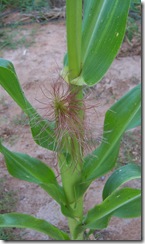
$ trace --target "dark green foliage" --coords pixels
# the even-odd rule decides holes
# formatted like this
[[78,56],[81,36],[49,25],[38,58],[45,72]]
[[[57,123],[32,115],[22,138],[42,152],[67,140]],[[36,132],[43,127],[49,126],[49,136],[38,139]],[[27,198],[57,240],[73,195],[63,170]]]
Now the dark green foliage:
[[0,12],[5,11],[3,10],[12,9],[10,10],[16,9],[23,12],[27,12],[37,10],[50,10],[48,9],[57,7],[60,8],[64,6],[65,4],[65,0],[14,0],[1,0],[0,3]]
[[129,14],[127,23],[126,36],[130,42],[131,42],[134,36],[140,36],[139,24],[141,20],[141,1],[139,0],[131,0]]
[[0,228],[0,240],[9,241],[14,241],[21,240],[21,237],[17,234],[14,233],[14,228]]
[[[141,0],[131,0],[130,7],[129,16],[132,17],[134,16],[135,19],[139,19],[141,15]],[[132,14],[133,13],[135,14]]]
[[48,9],[52,6],[51,5],[50,0],[44,0],[46,1],[40,0],[14,0],[16,1],[10,0],[2,0],[0,6],[0,12],[1,12],[8,9],[16,9],[20,11],[24,11],[27,12],[35,10],[40,10],[45,8]]

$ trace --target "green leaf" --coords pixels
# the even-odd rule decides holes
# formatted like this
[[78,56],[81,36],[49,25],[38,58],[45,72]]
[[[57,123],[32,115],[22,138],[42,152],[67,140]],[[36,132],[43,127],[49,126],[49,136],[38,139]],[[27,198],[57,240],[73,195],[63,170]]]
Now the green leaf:
[[131,163],[128,163],[130,164],[121,167],[114,171],[112,175],[110,176],[105,184],[103,191],[103,201],[106,198],[114,191],[119,187],[125,183],[131,180],[141,178],[141,170],[139,166]]
[[12,63],[6,60],[2,59],[0,59],[0,84],[8,93],[13,99],[28,116],[29,117],[32,134],[34,139],[37,144],[41,146],[50,150],[56,150],[57,146],[56,147],[56,142],[54,130],[54,125],[53,123],[43,119],[31,105],[26,98],[23,92],[19,83],[19,81]]
[[58,203],[63,204],[61,203],[66,203],[65,198],[65,196],[62,187],[57,183],[55,175],[51,168],[39,160],[35,158],[33,158],[28,155],[20,153],[14,152],[12,152],[5,147],[0,143],[0,152],[4,155],[7,167],[9,172],[12,176],[25,181],[32,182],[39,185],[40,186],[50,194]]
[[6,214],[1,214],[0,217],[0,227],[3,228],[11,227],[22,228],[27,228],[35,230],[39,232],[41,232],[49,236],[55,240],[70,240],[69,236],[64,232],[60,230],[59,229],[48,222],[44,220],[35,218],[35,217],[26,214],[16,213],[10,213]]
[[[136,210],[136,204],[133,203],[139,200],[137,199],[140,199],[141,193],[142,192],[138,189],[128,188],[124,188],[114,192],[110,195],[100,204],[96,206],[90,210],[89,211],[86,217],[84,222],[85,228],[95,228],[95,223],[98,224],[97,220],[102,220],[103,217],[105,222],[109,220],[107,219],[111,217],[110,216],[115,214],[115,211],[119,210],[120,208],[125,206],[127,203],[128,207],[133,206],[134,206],[134,209],[132,209],[132,214],[133,215],[129,216],[134,218]],[[138,216],[140,216],[140,212],[139,211]],[[125,213],[122,214],[125,216]]]
[[[25,113],[26,111],[27,106],[26,106],[28,102],[25,97],[23,92],[18,81],[17,75],[16,74],[12,69],[11,67],[13,67],[12,63],[6,60],[4,60],[4,64],[7,64],[7,67],[0,66],[0,83],[1,85],[9,94],[22,109]],[[0,59],[0,64],[2,63],[2,59]],[[9,62],[9,67],[8,65]]]
[[[85,0],[84,3],[83,24],[82,27],[82,55],[81,59],[82,63],[82,70],[79,77],[71,81],[72,84],[81,85],[88,85],[90,86],[95,84],[100,81],[110,66],[118,52],[123,39],[125,33],[126,23],[130,1],[130,0],[121,1],[117,0]],[[65,58],[64,77],[65,78],[68,67],[67,58]]]
[[[111,213],[110,215],[108,215],[100,219],[95,222],[92,223],[91,226],[90,230],[88,234],[88,236],[92,233],[94,232],[91,230],[98,230],[105,229],[108,225],[111,217]],[[82,232],[86,229],[86,226],[83,224],[82,226],[81,224],[77,226],[75,232],[76,238],[78,234]]]
[[35,111],[31,112],[29,112],[33,110],[29,109],[27,113],[28,116],[30,120],[30,124],[32,135],[34,140],[38,145],[42,147],[53,151],[57,151],[58,150],[57,143],[54,131],[55,127],[54,123],[51,122],[47,120],[45,120]]
[[94,230],[97,229],[103,229],[107,227],[110,220],[112,216],[116,216],[122,218],[132,218],[139,217],[141,213],[141,203],[140,205],[141,197],[141,191],[138,189],[127,188],[123,188],[114,192],[105,199],[102,203],[95,206],[95,207],[88,211],[88,212],[84,219],[83,223],[78,225],[75,230],[75,236],[77,237],[79,233],[80,233],[86,229]]
[[115,216],[121,218],[135,218],[140,216],[141,214],[141,196],[137,199],[136,199],[130,203],[126,204],[115,211],[114,210],[113,216]]
[[0,67],[3,67],[8,69],[9,70],[10,70],[15,73],[16,76],[16,74],[15,69],[13,65],[10,61],[0,58]]
[[76,214],[74,210],[75,209],[73,209],[69,206],[61,205],[61,211],[64,216],[74,219],[76,218],[77,219],[76,215],[75,217]]
[[131,122],[126,129],[127,130],[129,130],[141,125],[141,105],[134,117],[131,121]]
[[101,144],[97,149],[93,151],[92,155],[88,155],[85,159],[84,168],[84,172],[83,174],[85,179],[93,181],[92,180],[108,172],[115,164],[119,149],[121,137],[126,130],[131,129],[136,123],[135,124],[135,119],[136,117],[138,121],[138,111],[140,110],[141,104],[141,88],[139,84],[138,86],[137,86],[131,90],[112,106],[107,112],[105,116],[104,127],[103,139]]
[[127,130],[131,129],[135,126],[141,124],[141,115],[139,120],[139,113],[141,105],[141,89],[140,84],[127,93],[110,108],[106,113],[105,117],[104,126],[103,139],[100,146],[92,152],[92,154],[87,155],[84,159],[83,169],[82,176],[82,181],[76,185],[76,191],[77,197],[81,196],[86,190],[88,188],[92,181],[108,172],[114,167],[119,153],[120,143],[123,133]]

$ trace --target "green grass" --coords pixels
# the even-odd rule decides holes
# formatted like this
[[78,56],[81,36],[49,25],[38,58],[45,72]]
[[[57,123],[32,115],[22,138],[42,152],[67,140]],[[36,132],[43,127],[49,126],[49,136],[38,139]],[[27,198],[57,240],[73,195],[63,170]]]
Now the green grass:
[[135,37],[139,39],[141,38],[141,34],[139,28],[139,26],[136,20],[131,17],[128,17],[127,26],[126,33],[126,37],[130,43],[132,41],[133,37]]
[[5,95],[1,95],[0,93],[0,104],[2,107],[3,108],[7,108],[8,106],[6,102],[6,100],[4,96]]
[[22,12],[28,12],[36,10],[39,10],[50,9],[51,5],[51,1],[49,0],[19,0],[0,0],[0,12],[4,11],[8,9],[16,9]]
[[34,43],[35,35],[37,31],[36,28],[30,30],[30,32],[26,32],[28,33],[27,35],[25,30],[19,27],[17,30],[12,28],[13,29],[1,29],[0,32],[0,50],[5,49],[16,49],[22,47],[28,48],[29,47]]
[[129,42],[131,42],[134,36],[139,39],[141,39],[141,31],[139,27],[140,24],[141,26],[141,1],[139,0],[131,0],[129,14],[127,23],[126,34],[125,36]]
[[[0,181],[0,214],[16,211],[16,209],[17,197],[15,192],[9,189],[9,187],[6,183],[6,179],[5,178],[1,178]],[[16,233],[15,232],[13,228],[0,228],[0,240],[5,240],[3,241],[11,240],[9,241],[16,240],[21,240],[20,236]]]
[[16,204],[17,200],[16,195],[14,192],[15,191],[8,190],[4,179],[3,177],[1,180],[0,178],[0,213],[4,213],[14,211],[15,209]]
[[[24,47],[28,48],[29,47],[34,43],[34,39],[36,32],[35,28],[33,28],[35,29],[30,31],[29,35],[25,35],[22,28],[20,28],[19,23],[14,23],[16,24],[13,24],[12,28],[0,29],[0,51],[4,49],[16,49],[24,46]],[[49,0],[15,0],[17,1],[9,0],[0,0],[0,13],[8,9],[13,10],[11,9],[16,9],[21,12],[30,12],[35,10],[40,12],[41,14],[41,11],[47,11],[59,1]],[[125,36],[127,41],[131,44],[132,42],[133,37],[135,37],[140,40],[141,38],[141,31],[139,27],[140,26],[141,16],[141,5],[140,0],[132,0],[131,2],[129,14],[127,23],[126,34]]]
[[138,129],[131,131],[126,132],[123,137],[121,144],[120,150],[119,157],[117,161],[117,166],[121,166],[126,164],[130,162],[134,162],[138,164],[142,163],[141,162],[141,132],[138,127]]
[[28,125],[29,125],[29,120],[26,114],[22,112],[21,114],[17,115],[15,115],[11,121],[11,124],[15,126],[16,124],[16,126],[19,125],[23,126]]

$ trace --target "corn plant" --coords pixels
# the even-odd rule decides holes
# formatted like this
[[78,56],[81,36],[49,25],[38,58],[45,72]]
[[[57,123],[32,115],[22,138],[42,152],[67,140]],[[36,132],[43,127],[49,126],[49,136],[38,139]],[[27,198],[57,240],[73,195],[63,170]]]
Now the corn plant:
[[66,233],[48,222],[23,213],[6,213],[0,215],[0,227],[8,227],[29,228],[46,234],[56,240],[83,240],[87,229],[87,237],[96,229],[102,229],[108,226],[111,217],[116,216],[120,218],[134,218],[140,216],[141,202],[141,190],[123,186],[123,184],[133,179],[141,178],[140,167],[132,162],[115,170],[105,183],[102,194],[102,202],[90,209],[85,215],[83,209],[84,195],[92,182],[112,170],[115,166],[119,151],[120,144],[123,133],[140,125],[141,101],[140,85],[135,87],[122,97],[106,112],[104,121],[103,134],[103,139],[99,146],[87,155],[84,152],[84,147],[85,128],[84,123],[85,115],[83,89],[84,85],[89,87],[98,83],[107,71],[118,52],[124,36],[130,0],[85,0],[82,12],[82,0],[66,0],[67,53],[64,57],[64,65],[61,75],[66,82],[67,86],[67,90],[60,93],[61,85],[54,84],[53,88],[54,92],[52,105],[53,111],[52,115],[53,119],[44,119],[29,102],[25,96],[19,83],[18,77],[12,63],[4,59],[0,59],[0,84],[9,94],[20,107],[25,112],[29,119],[30,128],[35,142],[42,147],[56,152],[58,161],[58,167],[61,177],[61,183],[59,183],[53,170],[43,162],[26,154],[11,151],[5,147],[1,139],[0,146],[0,151],[4,156],[7,168],[10,174],[16,178],[37,184],[49,194],[60,206],[61,212],[68,219],[68,223],[70,234]]

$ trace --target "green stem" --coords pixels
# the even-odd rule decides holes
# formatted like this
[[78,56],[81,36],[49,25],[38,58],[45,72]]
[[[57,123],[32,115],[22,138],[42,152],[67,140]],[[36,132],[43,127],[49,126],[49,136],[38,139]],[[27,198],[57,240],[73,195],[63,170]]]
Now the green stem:
[[[83,199],[80,199],[80,201],[77,206],[76,209],[78,215],[78,212],[81,217],[80,221],[78,222],[77,220],[70,218],[68,218],[68,223],[70,230],[71,236],[71,240],[81,240],[85,239],[83,237],[83,233],[80,233],[76,238],[75,235],[75,230],[76,226],[80,223],[79,222],[83,221],[82,220],[83,211],[82,213],[83,205]],[[70,207],[74,208],[73,206]]]
[[66,17],[67,37],[67,44],[68,56],[69,76],[69,80],[71,80],[79,76],[81,69],[81,54],[82,34],[82,0],[66,0]]
[[[77,134],[70,138],[69,134],[64,133],[64,137],[62,140],[63,151],[65,151],[65,153],[59,153],[58,155],[58,159],[63,187],[66,195],[69,206],[73,209],[74,219],[70,218],[68,218],[68,222],[70,230],[72,240],[83,240],[83,233],[81,233],[76,239],[75,234],[75,230],[76,226],[82,222],[83,212],[83,196],[78,199],[76,195],[76,187],[79,183],[81,181],[82,169],[83,159],[82,161],[83,150],[82,146],[77,137]],[[82,133],[84,128],[83,125],[83,111],[81,110],[79,111],[78,112],[78,117],[82,126]],[[80,88],[80,92],[77,94],[77,98],[80,103],[82,103],[83,102],[82,97],[83,97],[82,92],[82,88]],[[70,91],[74,93],[76,87],[71,85],[70,87]]]
[[[61,173],[62,182],[64,190],[65,191],[68,203],[73,210],[75,218],[68,218],[68,222],[70,230],[71,238],[73,240],[83,240],[83,234],[81,234],[75,239],[75,229],[78,224],[82,222],[83,212],[83,197],[76,199],[76,185],[80,182],[81,178],[82,166],[82,149],[77,138],[74,135],[73,138],[66,133],[63,139],[62,138],[63,150],[65,151],[64,155],[63,153],[58,154],[58,160]],[[78,77],[81,71],[81,54],[82,32],[82,0],[66,0],[66,16],[67,38],[68,61],[69,73],[68,78],[69,82],[75,78]],[[83,126],[83,111],[78,111],[78,117],[81,121]],[[70,84],[70,91],[72,94],[76,94],[76,87]],[[82,92],[82,88],[80,88],[80,92],[76,95],[79,100],[83,97]]]
[[[80,151],[81,149],[79,144],[76,139],[76,141],[72,143],[74,144],[75,142],[75,150],[73,144],[73,152],[75,156],[71,154],[71,141],[69,141],[69,136],[68,134],[68,138],[65,138],[67,142],[66,147],[67,155],[60,153],[58,155],[58,160],[61,173],[62,182],[63,186],[67,199],[68,205],[72,208],[75,219],[69,218],[68,217],[68,222],[70,230],[71,238],[73,240],[83,240],[83,234],[79,235],[76,239],[75,236],[75,228],[78,224],[82,222],[83,210],[83,196],[78,199],[76,197],[76,186],[80,181],[81,177],[82,165],[82,156]],[[76,157],[75,161],[74,157]]]

